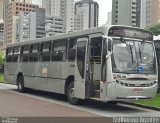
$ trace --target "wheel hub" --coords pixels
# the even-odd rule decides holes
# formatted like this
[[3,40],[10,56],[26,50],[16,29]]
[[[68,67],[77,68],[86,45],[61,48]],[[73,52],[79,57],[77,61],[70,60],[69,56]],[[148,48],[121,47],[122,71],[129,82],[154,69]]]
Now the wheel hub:
[[70,98],[74,98],[74,89],[72,87],[69,92],[69,94]]

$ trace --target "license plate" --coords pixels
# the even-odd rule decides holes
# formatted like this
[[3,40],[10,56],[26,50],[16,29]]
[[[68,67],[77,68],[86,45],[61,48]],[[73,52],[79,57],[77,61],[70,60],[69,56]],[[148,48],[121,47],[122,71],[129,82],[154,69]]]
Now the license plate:
[[134,93],[142,93],[143,91],[143,89],[134,89]]

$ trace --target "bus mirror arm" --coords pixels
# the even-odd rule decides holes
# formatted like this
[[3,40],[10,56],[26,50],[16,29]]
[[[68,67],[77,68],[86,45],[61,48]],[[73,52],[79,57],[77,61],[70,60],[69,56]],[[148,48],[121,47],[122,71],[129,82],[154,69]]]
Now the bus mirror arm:
[[110,54],[106,55],[106,59],[107,59],[111,56],[113,52],[109,52],[109,53]]
[[105,40],[106,38],[107,48],[110,53],[111,52],[113,51],[113,39],[107,36],[104,35],[102,36]]

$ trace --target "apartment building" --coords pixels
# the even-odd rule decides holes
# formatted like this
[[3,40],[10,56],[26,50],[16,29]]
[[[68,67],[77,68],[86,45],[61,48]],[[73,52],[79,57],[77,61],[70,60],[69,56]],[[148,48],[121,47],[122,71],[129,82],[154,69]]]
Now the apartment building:
[[136,26],[140,26],[140,19],[139,21],[140,15],[140,1],[138,0],[112,0],[112,24],[117,25],[121,25]]
[[[52,19],[50,18],[52,17],[54,21],[56,18],[60,18],[60,20],[63,19],[64,24],[65,22],[63,29],[65,28],[66,29],[65,31],[66,33],[71,32],[74,30],[74,0],[42,0],[42,7],[45,8],[46,12],[47,19],[48,18]],[[57,23],[54,23],[51,25],[55,24]]]
[[4,16],[3,9],[3,0],[0,0],[0,23],[3,22],[4,18],[4,17],[3,14]]
[[46,28],[45,26],[46,30],[46,37],[47,37],[59,34],[65,33],[66,29],[65,28],[65,22],[63,17],[57,16],[48,16],[50,17],[46,17]]
[[112,24],[126,25],[139,27],[141,28],[145,28],[152,25],[159,24],[160,22],[160,0],[112,0]]
[[4,23],[0,23],[0,46],[3,45],[4,41]]
[[20,14],[17,18],[16,23],[16,42],[21,42],[29,40],[33,40],[37,38],[41,38],[46,36],[45,29],[45,10],[41,8],[38,9],[34,12],[29,12],[28,14],[24,14],[22,11]]
[[12,1],[8,3],[8,7],[7,7],[8,9],[4,12],[6,12],[5,16],[6,16],[5,24],[6,34],[5,32],[5,37],[6,45],[10,43],[16,42],[16,36],[13,34],[16,34],[16,28],[15,28],[17,16],[22,12],[24,12],[24,14],[27,14],[32,11],[33,12],[35,12],[39,6],[37,5],[32,4],[28,3],[18,2]]
[[147,0],[147,11],[148,9],[147,13],[147,17],[146,22],[147,20],[146,25],[148,26],[158,24],[160,24],[160,0]]
[[99,7],[98,3],[93,1],[94,0],[82,0],[75,3],[75,20],[74,29],[75,31],[82,30],[90,28],[96,27],[98,26],[99,14]]

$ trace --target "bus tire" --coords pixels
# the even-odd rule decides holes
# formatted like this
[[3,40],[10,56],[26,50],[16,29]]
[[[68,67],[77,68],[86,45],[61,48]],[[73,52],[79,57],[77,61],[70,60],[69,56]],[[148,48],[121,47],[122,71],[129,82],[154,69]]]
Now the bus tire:
[[24,82],[24,77],[23,76],[19,76],[17,82],[18,91],[22,93],[26,92],[25,91]]
[[109,105],[117,105],[118,102],[116,101],[110,101],[106,103]]
[[74,95],[74,82],[72,82],[68,85],[67,92],[67,98],[70,104],[76,105],[80,103],[80,99],[73,97]]

